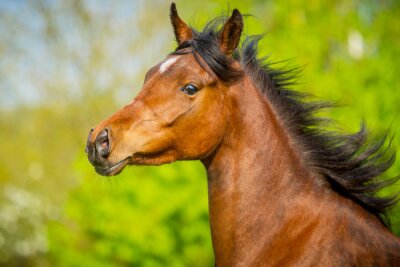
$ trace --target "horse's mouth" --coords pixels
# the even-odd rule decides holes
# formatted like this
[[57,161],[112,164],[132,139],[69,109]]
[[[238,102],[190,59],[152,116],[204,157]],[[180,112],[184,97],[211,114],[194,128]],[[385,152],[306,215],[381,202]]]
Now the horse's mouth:
[[95,166],[95,169],[97,173],[103,176],[111,176],[118,175],[124,168],[128,163],[129,161],[129,157],[121,161],[110,167]]

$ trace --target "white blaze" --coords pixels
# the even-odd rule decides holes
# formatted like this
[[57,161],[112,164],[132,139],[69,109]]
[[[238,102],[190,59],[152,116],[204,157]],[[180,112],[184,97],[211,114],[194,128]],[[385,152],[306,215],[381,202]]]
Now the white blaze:
[[177,59],[178,58],[174,57],[172,58],[171,58],[167,60],[162,63],[159,70],[160,70],[160,73],[162,73],[170,66],[174,63],[175,63]]

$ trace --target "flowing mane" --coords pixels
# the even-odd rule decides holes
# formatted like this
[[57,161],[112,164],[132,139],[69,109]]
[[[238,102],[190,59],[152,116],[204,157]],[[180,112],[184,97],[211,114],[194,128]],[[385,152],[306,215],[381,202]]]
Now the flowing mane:
[[[235,82],[245,74],[249,75],[260,91],[270,102],[293,139],[300,145],[305,162],[317,173],[325,179],[333,190],[339,194],[356,202],[379,219],[387,227],[389,222],[386,213],[387,209],[395,205],[398,200],[396,196],[381,197],[377,195],[379,190],[396,182],[400,178],[386,179],[380,177],[395,161],[395,151],[391,146],[391,140],[386,144],[388,133],[381,138],[371,138],[362,122],[359,132],[353,134],[343,133],[338,131],[334,132],[327,130],[329,120],[317,117],[316,114],[320,109],[334,107],[331,103],[310,101],[308,95],[291,89],[299,73],[299,68],[285,69],[274,68],[274,63],[268,62],[266,58],[257,59],[257,46],[261,36],[248,37],[242,44],[241,48],[235,50],[233,58],[225,56],[220,50],[218,40],[221,24],[226,18],[220,17],[208,23],[201,33],[194,30],[194,38],[179,45],[173,54],[193,53],[200,65],[206,64],[223,83],[230,84]],[[235,60],[239,62],[244,70],[244,72],[235,68],[232,64]]]

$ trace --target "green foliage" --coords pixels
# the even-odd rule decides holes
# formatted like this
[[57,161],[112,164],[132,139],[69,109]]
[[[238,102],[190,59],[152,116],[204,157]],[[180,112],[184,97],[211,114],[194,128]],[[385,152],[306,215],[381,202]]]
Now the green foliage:
[[[109,179],[96,175],[84,154],[85,136],[90,128],[133,98],[142,83],[143,73],[175,47],[168,19],[168,3],[161,1],[134,1],[114,1],[106,7],[90,5],[90,1],[71,1],[37,1],[16,3],[22,8],[13,10],[11,5],[0,4],[0,112],[0,138],[4,152],[0,154],[0,265],[9,266],[212,266],[213,262],[207,207],[207,181],[204,169],[199,162],[181,162],[159,167],[130,167],[117,177]],[[400,52],[400,3],[396,1],[316,1],[235,1],[177,1],[179,13],[188,22],[199,29],[207,21],[228,8],[239,8],[243,13],[254,14],[245,19],[245,34],[268,33],[260,45],[261,55],[270,55],[272,61],[292,59],[288,64],[306,66],[297,89],[347,106],[322,114],[337,119],[344,129],[354,131],[359,125],[360,118],[365,118],[368,126],[378,134],[391,127],[396,134],[393,147],[399,147],[400,83],[400,61],[396,59]],[[400,236],[400,205],[391,214],[394,232]],[[392,177],[400,173],[400,162],[398,159],[386,177]],[[400,192],[400,186],[396,185],[386,190],[381,194]],[[41,100],[33,102],[29,89],[38,95]],[[29,18],[20,22],[19,17]]]
[[110,178],[107,183],[102,176],[99,180],[93,178],[93,170],[86,162],[86,158],[81,158],[77,164],[77,168],[84,180],[80,188],[71,195],[70,200],[65,209],[64,216],[61,221],[52,223],[50,229],[52,256],[54,261],[64,266],[110,266],[116,265],[125,266],[211,266],[213,261],[208,222],[207,197],[207,188],[204,168],[198,163],[193,164],[180,162],[159,167],[132,167],[116,178]]

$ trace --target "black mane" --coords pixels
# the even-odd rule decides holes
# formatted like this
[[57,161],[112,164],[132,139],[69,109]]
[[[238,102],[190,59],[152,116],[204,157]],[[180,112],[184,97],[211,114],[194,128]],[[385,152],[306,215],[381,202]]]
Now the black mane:
[[[362,122],[359,132],[352,134],[345,134],[337,132],[328,131],[326,126],[329,120],[320,118],[315,115],[320,109],[334,107],[328,102],[309,102],[307,95],[291,89],[299,73],[299,68],[285,69],[273,68],[274,63],[268,62],[266,58],[257,59],[257,47],[260,36],[248,37],[234,53],[233,57],[227,57],[220,51],[218,39],[220,26],[225,18],[219,18],[208,23],[201,33],[194,31],[194,38],[179,45],[174,54],[192,53],[200,64],[207,64],[218,78],[226,84],[234,83],[245,74],[249,75],[262,93],[266,96],[295,140],[300,144],[309,165],[329,182],[332,189],[343,196],[351,199],[376,216],[387,227],[388,220],[386,213],[387,209],[395,205],[398,201],[397,196],[381,197],[376,194],[379,190],[395,183],[400,177],[383,180],[380,176],[394,163],[396,152],[391,146],[391,139],[385,147],[388,134],[372,140]],[[236,60],[240,63],[244,71],[233,68],[232,63]]]

